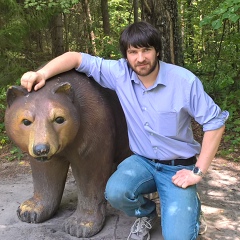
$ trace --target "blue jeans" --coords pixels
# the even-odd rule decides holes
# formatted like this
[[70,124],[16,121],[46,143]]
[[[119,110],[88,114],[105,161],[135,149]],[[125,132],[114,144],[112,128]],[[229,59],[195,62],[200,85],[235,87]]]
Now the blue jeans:
[[111,206],[124,212],[129,216],[142,217],[146,216],[148,217],[156,213],[156,203],[143,196],[147,194],[157,191],[160,197],[162,234],[165,240],[193,240],[197,238],[199,229],[200,202],[197,195],[196,186],[191,186],[185,189],[180,188],[174,185],[171,179],[178,170],[185,169],[193,170],[193,166],[171,166],[153,162],[141,156],[136,155],[132,155],[121,163],[108,181],[106,187],[105,196]]

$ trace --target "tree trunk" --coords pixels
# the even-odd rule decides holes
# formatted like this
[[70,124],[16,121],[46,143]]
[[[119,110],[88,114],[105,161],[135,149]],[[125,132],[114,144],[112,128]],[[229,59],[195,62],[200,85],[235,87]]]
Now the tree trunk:
[[162,49],[160,53],[162,60],[166,62],[175,64],[182,65],[183,61],[182,51],[181,44],[181,40],[179,32],[178,17],[178,11],[177,0],[142,0],[142,19],[150,23],[156,27],[160,32],[162,36],[161,47]]
[[64,53],[63,29],[63,25],[62,14],[58,14],[52,18],[52,20],[50,24],[50,28],[52,43],[52,57],[56,57]]
[[95,35],[92,29],[92,18],[90,9],[89,2],[88,0],[83,0],[82,3],[83,3],[83,7],[85,11],[87,23],[87,28],[88,32],[91,45],[90,45],[89,49],[89,53],[95,55],[96,55],[95,37]]
[[192,0],[187,0],[187,14],[186,31],[187,35],[186,44],[186,48],[189,55],[188,57],[193,60],[194,60],[195,56],[194,55],[194,29],[192,21],[193,15],[193,5]]
[[138,0],[133,0],[133,4],[134,14],[134,22],[138,22]]
[[101,0],[101,8],[103,23],[103,31],[105,36],[109,36],[110,34],[110,26],[109,17],[108,4],[108,0]]

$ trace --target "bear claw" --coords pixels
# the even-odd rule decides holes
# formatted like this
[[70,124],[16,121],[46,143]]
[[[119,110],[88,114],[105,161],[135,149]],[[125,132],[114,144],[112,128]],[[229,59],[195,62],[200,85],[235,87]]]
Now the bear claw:
[[84,238],[88,238],[98,233],[102,228],[102,224],[97,224],[94,222],[85,222],[80,220],[75,217],[69,217],[64,223],[62,229],[63,227],[63,231],[64,231],[72,236],[78,237],[78,238],[82,237]]

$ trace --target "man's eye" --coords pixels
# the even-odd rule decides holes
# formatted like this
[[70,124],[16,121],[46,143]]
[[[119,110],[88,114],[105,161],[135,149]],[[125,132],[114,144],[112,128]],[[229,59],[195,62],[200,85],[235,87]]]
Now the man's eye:
[[56,123],[61,124],[66,120],[62,117],[57,117],[55,120]]
[[128,51],[129,54],[135,54],[137,52],[133,51]]
[[22,121],[25,126],[28,126],[32,124],[32,122],[26,119],[22,119],[24,120]]

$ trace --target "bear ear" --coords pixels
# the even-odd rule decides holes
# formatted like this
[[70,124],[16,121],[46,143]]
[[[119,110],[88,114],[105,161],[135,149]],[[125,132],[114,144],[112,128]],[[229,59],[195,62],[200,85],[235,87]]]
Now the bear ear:
[[7,94],[7,103],[9,108],[15,100],[17,98],[21,96],[25,96],[29,94],[27,90],[24,88],[20,86],[12,86],[8,89]]
[[58,93],[62,93],[68,95],[68,96],[73,103],[74,99],[74,93],[72,87],[72,85],[68,82],[64,82],[62,83],[58,83],[57,86],[56,84],[52,90],[52,92],[53,94]]

